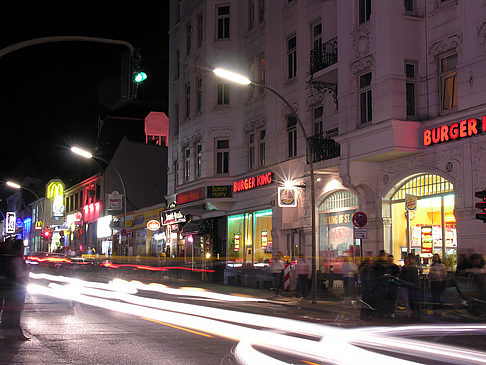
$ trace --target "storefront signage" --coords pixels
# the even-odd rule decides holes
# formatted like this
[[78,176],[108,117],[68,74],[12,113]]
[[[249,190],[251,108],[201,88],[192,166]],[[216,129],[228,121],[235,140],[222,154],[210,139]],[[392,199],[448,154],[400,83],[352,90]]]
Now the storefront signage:
[[283,187],[278,187],[278,206],[281,207],[296,207],[297,205],[297,198],[296,200],[297,193],[297,189],[294,187],[289,188]]
[[53,199],[57,197],[63,197],[64,187],[62,183],[62,182],[55,180],[49,183],[46,188],[46,195],[48,199]]
[[268,232],[267,230],[263,230],[262,232],[261,230],[261,246],[263,250],[267,249],[268,243]]
[[182,204],[190,202],[199,200],[204,199],[204,188],[200,188],[194,189],[189,191],[177,194],[176,200],[177,204]]
[[411,211],[415,211],[417,206],[417,197],[415,196],[409,195],[407,194],[405,198],[405,202],[406,210]]
[[237,192],[250,190],[254,188],[270,184],[272,183],[272,172],[268,172],[266,173],[251,177],[236,181],[233,184],[233,192]]
[[97,221],[97,238],[111,237],[110,236],[112,235],[111,223],[113,220],[111,215],[107,215],[109,216],[104,216],[99,218]]
[[157,220],[151,220],[147,222],[147,228],[152,231],[157,231],[160,227],[161,226],[159,221]]
[[35,224],[35,230],[42,230],[42,225],[43,227],[42,221],[36,221]]
[[207,189],[207,198],[227,198],[232,197],[232,187],[231,185],[228,185],[224,186],[208,186]]
[[122,199],[123,195],[120,195],[118,191],[113,191],[112,194],[108,194],[108,204],[107,208],[110,210],[121,210],[123,207]]
[[344,213],[331,213],[327,215],[328,214],[325,215],[323,224],[327,225],[331,225],[335,224],[338,225],[342,224],[351,223],[352,219],[352,214],[348,212]]
[[55,196],[52,205],[52,213],[54,217],[61,217],[63,216],[65,211],[65,207],[63,203],[64,201],[63,197],[61,196]]
[[239,233],[235,233],[234,236],[234,251],[237,252],[239,251],[240,245],[240,235]]
[[11,233],[15,233],[16,228],[16,213],[14,212],[7,212],[6,215],[7,226],[6,227],[6,232],[7,234]]
[[480,119],[473,118],[454,123],[450,125],[443,125],[435,128],[424,130],[424,146],[427,146],[448,141],[480,134],[486,132],[486,114]]
[[175,210],[171,211],[167,211],[161,212],[161,219],[162,225],[169,225],[177,223],[181,223],[186,222],[186,218],[184,214],[179,210]]

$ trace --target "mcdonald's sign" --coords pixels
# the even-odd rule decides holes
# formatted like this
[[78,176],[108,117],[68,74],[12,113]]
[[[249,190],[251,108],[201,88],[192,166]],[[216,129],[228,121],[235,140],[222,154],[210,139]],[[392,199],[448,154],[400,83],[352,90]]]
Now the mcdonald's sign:
[[48,184],[46,188],[46,197],[49,199],[54,199],[58,196],[63,197],[64,188],[64,184],[59,180],[51,180]]
[[35,230],[42,230],[42,225],[43,227],[42,221],[36,221],[35,224]]

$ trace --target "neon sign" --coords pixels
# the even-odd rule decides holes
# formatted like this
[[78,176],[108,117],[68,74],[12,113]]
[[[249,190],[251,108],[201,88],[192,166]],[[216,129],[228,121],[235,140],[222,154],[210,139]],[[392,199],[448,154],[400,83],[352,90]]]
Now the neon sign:
[[63,193],[64,187],[61,181],[51,181],[47,186],[47,194],[46,194],[48,199],[52,199],[58,197],[63,197]]
[[272,172],[269,172],[262,174],[233,182],[233,192],[238,192],[243,191],[250,190],[254,188],[270,184],[272,183]]
[[480,134],[486,132],[486,115],[483,114],[481,122],[479,119],[473,118],[454,123],[450,125],[444,125],[430,129],[424,130],[424,146],[427,146],[448,141]]

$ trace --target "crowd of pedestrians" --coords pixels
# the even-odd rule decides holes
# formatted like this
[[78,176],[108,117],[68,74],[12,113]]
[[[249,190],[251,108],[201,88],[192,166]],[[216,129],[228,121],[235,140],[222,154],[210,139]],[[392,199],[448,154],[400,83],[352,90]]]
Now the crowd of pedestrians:
[[23,257],[24,247],[22,240],[13,238],[9,238],[4,242],[0,242],[0,310],[1,314],[0,331],[0,338],[10,340],[30,340],[24,334],[20,323],[21,315],[24,305],[26,293],[26,288],[30,270]]

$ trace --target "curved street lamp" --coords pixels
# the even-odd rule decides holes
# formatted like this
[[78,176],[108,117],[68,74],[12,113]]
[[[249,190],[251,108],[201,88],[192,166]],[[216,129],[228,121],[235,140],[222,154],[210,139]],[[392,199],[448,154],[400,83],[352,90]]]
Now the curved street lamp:
[[43,203],[42,202],[41,198],[32,190],[30,188],[24,187],[14,182],[10,181],[6,181],[5,184],[15,189],[20,190],[20,189],[25,190],[30,192],[36,197],[39,202],[39,205],[41,209],[41,221],[43,221],[44,217]]
[[124,211],[123,215],[124,219],[124,229],[126,233],[126,212],[127,202],[125,185],[122,177],[117,168],[111,164],[106,160],[100,157],[92,155],[91,153],[78,147],[73,147],[70,148],[72,152],[87,159],[91,159],[91,158],[99,160],[105,163],[115,171],[118,176],[119,179],[123,190],[123,197]]
[[312,250],[312,288],[311,293],[312,303],[316,304],[317,280],[317,260],[316,255],[317,251],[316,244],[316,233],[315,192],[314,173],[311,146],[302,122],[296,110],[283,96],[273,89],[263,84],[253,82],[246,77],[232,71],[221,68],[217,68],[213,70],[214,74],[229,81],[243,85],[253,85],[268,90],[279,98],[291,111],[295,115],[303,135],[306,143],[308,160],[309,165],[311,193],[311,210]]

